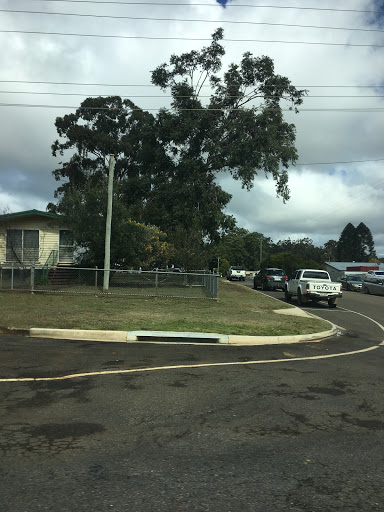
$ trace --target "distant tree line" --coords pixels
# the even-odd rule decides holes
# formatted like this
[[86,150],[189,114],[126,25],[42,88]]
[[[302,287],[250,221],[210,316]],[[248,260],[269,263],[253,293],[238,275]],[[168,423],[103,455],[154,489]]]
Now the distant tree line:
[[216,268],[219,261],[220,272],[224,274],[230,265],[240,265],[249,270],[257,270],[264,266],[283,268],[288,274],[298,268],[324,268],[325,261],[357,261],[362,262],[377,261],[372,234],[369,228],[362,221],[356,228],[350,223],[344,228],[338,241],[332,240],[327,241],[324,246],[316,247],[311,239],[306,237],[298,240],[286,239],[274,243],[271,238],[257,232],[249,232],[245,229],[236,227],[222,237],[216,248],[217,258],[211,259],[211,267]]

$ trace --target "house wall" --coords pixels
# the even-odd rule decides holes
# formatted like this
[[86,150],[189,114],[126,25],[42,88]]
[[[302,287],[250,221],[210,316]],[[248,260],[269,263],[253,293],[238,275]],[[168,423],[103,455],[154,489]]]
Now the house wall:
[[[365,278],[366,274],[368,270],[384,270],[384,264],[364,263],[360,262],[354,265],[354,261],[350,263],[346,262],[341,263],[337,262],[325,262],[326,269],[331,277],[332,281],[337,281],[341,277],[348,275],[357,275]],[[338,266],[340,268],[335,268]]]
[[341,277],[344,275],[344,271],[338,270],[331,266],[326,263],[325,262],[326,269],[330,276],[332,281],[336,281]]
[[5,237],[7,229],[39,229],[39,240],[40,244],[39,259],[39,264],[45,264],[52,250],[59,250],[59,228],[52,226],[52,220],[53,219],[35,216],[23,218],[23,217],[11,219],[7,219],[6,223],[0,226],[0,263],[6,263],[6,239]]

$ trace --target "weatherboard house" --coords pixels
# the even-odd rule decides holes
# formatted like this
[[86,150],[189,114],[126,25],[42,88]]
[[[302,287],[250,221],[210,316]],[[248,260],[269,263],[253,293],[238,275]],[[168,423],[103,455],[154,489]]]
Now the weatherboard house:
[[62,223],[60,216],[52,213],[36,210],[28,210],[0,215],[0,265],[6,266],[45,265],[51,266],[59,264],[72,264],[74,260],[74,246],[71,233]]
[[384,264],[378,264],[370,262],[325,262],[326,269],[330,275],[331,279],[335,281],[339,278],[347,274],[355,274],[363,276],[370,270],[379,270],[384,271]]

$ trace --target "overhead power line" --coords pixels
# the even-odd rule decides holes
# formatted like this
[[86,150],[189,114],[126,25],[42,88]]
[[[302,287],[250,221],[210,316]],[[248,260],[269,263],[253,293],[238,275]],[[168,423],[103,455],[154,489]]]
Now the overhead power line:
[[[38,108],[51,108],[64,109],[87,110],[117,110],[113,107],[88,107],[65,105],[34,104],[19,103],[0,103],[0,107],[15,107]],[[379,113],[384,112],[384,108],[376,107],[370,108],[300,108],[300,112],[346,112],[357,113],[361,112],[372,113]],[[177,110],[185,112],[189,111],[214,112],[219,112],[227,110],[222,108],[181,108]],[[158,108],[139,108],[129,109],[133,111],[143,112],[148,111],[160,111],[163,107]],[[287,108],[287,109],[266,108],[262,110],[269,111],[294,112],[294,109]],[[251,109],[239,108],[231,108],[230,111],[242,111],[249,110]]]
[[[0,33],[13,33],[37,35],[46,35],[67,36],[84,37],[107,38],[113,39],[140,40],[166,40],[189,41],[212,41],[208,38],[178,37],[162,36],[128,36],[112,34],[91,34],[87,33],[53,32],[34,31],[22,30],[0,30]],[[224,38],[223,42],[246,42],[269,43],[297,44],[312,45],[338,46],[347,47],[362,47],[383,48],[384,45],[374,44],[361,44],[343,43],[321,42],[300,41],[278,40],[248,39],[244,39]]]
[[335,209],[340,209],[340,205],[344,205],[346,201],[361,196],[358,200],[362,199],[370,195],[372,189],[376,189],[378,185],[384,182],[384,179],[381,179],[373,183],[364,185],[364,189],[351,194],[348,198],[341,201],[336,202],[322,210],[316,212],[316,218],[327,216],[333,214]]
[[[97,5],[107,4],[122,5],[134,5],[173,6],[192,7],[196,6],[207,7],[222,8],[220,4],[192,3],[168,2],[147,2],[139,1],[141,2],[121,1],[115,0],[107,1],[99,0],[101,1],[89,0],[35,0],[33,1],[48,2],[55,2],[80,4],[81,3]],[[279,9],[306,10],[317,11],[346,12],[363,13],[382,14],[382,12],[377,10],[340,9],[334,8],[306,7],[269,5],[234,4],[227,4],[226,8],[256,8]]]
[[156,21],[167,21],[205,23],[228,24],[253,25],[258,25],[286,27],[318,29],[337,30],[351,31],[372,32],[384,32],[384,30],[378,29],[351,28],[343,27],[323,26],[279,23],[265,22],[242,21],[234,20],[219,20],[197,19],[173,18],[144,17],[132,16],[125,16],[88,14],[58,12],[36,11],[24,10],[0,9],[0,12],[30,14],[66,16],[71,17],[93,18],[102,19],[125,20]]
[[[153,84],[123,84],[125,83],[118,84],[100,83],[78,82],[67,82],[45,81],[17,80],[10,80],[0,79],[0,83],[11,83],[34,84],[59,85],[93,86],[114,87],[159,87]],[[296,88],[384,88],[384,84],[380,85],[295,85]],[[208,84],[204,87],[210,87]]]
[[340,164],[361,163],[376,162],[380,161],[384,161],[384,157],[379,159],[359,160],[340,161],[328,162],[319,162],[301,163],[297,163],[294,165],[299,166],[320,165],[329,165]]
[[[111,94],[99,93],[93,93],[89,94],[83,93],[73,93],[53,92],[31,91],[0,90],[0,94],[17,94],[34,95],[57,96],[69,96],[92,97],[102,97],[111,96]],[[306,98],[347,98],[359,99],[368,98],[384,98],[384,95],[314,95],[308,94]],[[151,95],[141,95],[136,94],[130,95],[115,94],[122,98],[157,98],[161,99],[166,98],[190,98],[190,95],[167,95],[163,94]],[[225,98],[243,98],[243,96],[235,95],[229,95]],[[212,95],[199,95],[199,98],[210,98]],[[268,98],[274,96],[263,95],[263,98]]]

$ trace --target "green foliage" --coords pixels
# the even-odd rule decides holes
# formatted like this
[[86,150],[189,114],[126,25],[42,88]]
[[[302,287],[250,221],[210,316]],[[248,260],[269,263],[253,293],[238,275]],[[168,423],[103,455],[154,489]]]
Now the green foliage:
[[374,247],[374,243],[371,231],[369,229],[362,221],[356,228],[350,222],[346,225],[341,234],[337,246],[337,257],[339,261],[359,261],[361,262],[366,261],[377,256]]
[[228,260],[231,265],[242,265],[245,269],[254,270],[260,268],[260,258],[265,259],[270,253],[271,239],[260,233],[254,232],[251,233],[243,228],[235,227],[223,235],[215,250],[220,257]]
[[225,276],[227,273],[230,267],[230,264],[228,260],[224,258],[220,261],[219,273],[223,276]]
[[279,252],[287,252],[295,254],[303,260],[312,260],[320,262],[323,262],[324,258],[324,250],[321,248],[315,247],[312,240],[306,237],[305,238],[296,240],[292,240],[289,238],[285,240],[279,240],[275,246],[273,250],[274,253]]
[[337,245],[338,245],[337,241],[333,240],[330,240],[324,244],[324,254],[325,260],[330,261],[336,261],[337,255]]
[[35,285],[43,286],[48,285],[46,286],[50,285],[50,283],[49,279],[47,275],[38,275],[35,279]]
[[[57,118],[55,125],[60,138],[52,146],[53,156],[72,155],[52,173],[61,183],[55,193],[58,204],[49,208],[65,215],[69,226],[76,234],[76,239],[88,248],[88,256],[99,261],[103,252],[103,230],[106,182],[109,155],[114,154],[116,160],[113,223],[113,235],[120,245],[122,237],[133,236],[138,244],[138,236],[132,226],[128,229],[127,219],[158,227],[175,247],[175,261],[187,268],[199,267],[203,261],[209,260],[209,248],[219,241],[221,236],[235,227],[234,219],[223,212],[232,197],[217,184],[217,175],[227,171],[247,189],[252,187],[255,176],[261,171],[275,180],[277,193],[285,202],[289,197],[287,168],[297,160],[294,125],[284,122],[281,103],[286,103],[296,111],[307,91],[294,88],[288,79],[275,73],[273,60],[266,56],[254,57],[247,51],[239,64],[231,63],[223,75],[219,75],[225,50],[221,44],[223,29],[213,32],[211,44],[199,50],[171,56],[168,64],[162,64],[152,72],[151,82],[164,90],[168,89],[172,97],[171,109],[163,109],[155,116],[142,110],[129,100],[123,100],[117,96],[86,99],[74,113]],[[229,241],[227,259],[250,267],[256,264],[254,240],[248,237],[236,254]],[[129,244],[124,242],[119,248],[114,248],[111,261],[136,260]],[[207,102],[200,95],[204,85],[210,85],[211,93]]]
[[[207,175],[214,175],[224,170],[229,171],[236,180],[240,180],[243,186],[250,189],[259,170],[263,170],[266,175],[271,175],[275,181],[277,194],[287,201],[289,194],[287,168],[297,160],[294,125],[284,122],[280,103],[285,100],[296,111],[307,91],[296,89],[286,77],[275,74],[273,61],[268,56],[254,57],[248,51],[244,54],[240,64],[231,63],[222,78],[216,74],[222,67],[221,58],[226,53],[220,41],[223,37],[223,29],[218,29],[212,35],[212,44],[198,52],[194,51],[178,56],[172,55],[169,65],[163,64],[152,72],[152,82],[164,90],[170,89],[173,98],[172,110],[163,110],[159,116],[162,143],[181,161],[196,159],[202,165]],[[205,107],[199,97],[202,88],[208,81],[212,90],[209,104]]]
[[375,251],[373,237],[371,232],[369,228],[362,222],[356,227],[356,236],[358,241],[359,253],[359,257],[360,261],[364,261],[364,260],[377,257]]
[[[85,249],[82,259],[83,264],[102,267],[104,263],[105,229],[107,205],[107,183],[105,177],[98,183],[94,184],[89,180],[81,187],[73,188],[70,194],[64,194],[58,206],[50,205],[51,210],[64,214],[67,225],[71,226],[74,238],[79,246]],[[173,248],[167,241],[166,234],[154,226],[136,222],[131,219],[129,210],[123,202],[119,200],[119,187],[117,183],[112,219],[111,234],[111,260],[112,266],[119,265],[125,267],[139,266],[148,267],[156,264],[162,267],[173,255]]]
[[282,252],[271,256],[265,261],[263,262],[263,266],[269,267],[273,267],[282,268],[286,273],[289,277],[296,270],[300,268],[304,268],[321,269],[325,266],[316,261],[310,259],[306,259],[295,253],[286,252]]

